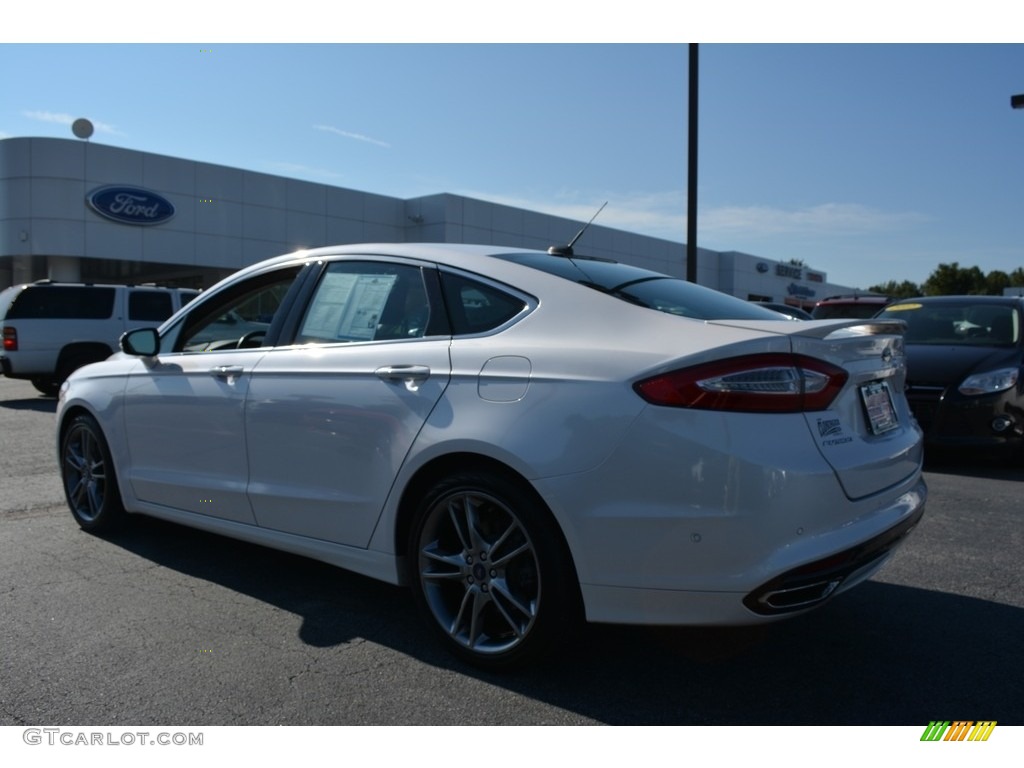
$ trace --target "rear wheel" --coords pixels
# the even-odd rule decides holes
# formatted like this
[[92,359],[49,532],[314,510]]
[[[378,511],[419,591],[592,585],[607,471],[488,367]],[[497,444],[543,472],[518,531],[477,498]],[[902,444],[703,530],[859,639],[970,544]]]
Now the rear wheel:
[[559,530],[545,505],[529,487],[504,475],[469,472],[453,475],[435,485],[422,501],[409,544],[415,598],[452,653],[480,667],[495,668],[518,664],[552,649],[560,639],[569,642],[569,632],[577,623],[579,599],[575,573]]
[[52,379],[40,378],[34,378],[30,380],[32,384],[38,391],[44,395],[52,397],[57,395],[59,388],[59,384]]
[[111,354],[109,348],[94,346],[66,348],[60,355],[56,369],[56,384],[57,388],[78,369],[86,365],[104,360]]
[[94,532],[112,529],[121,522],[125,514],[118,488],[109,449],[98,424],[90,415],[81,414],[73,419],[64,436],[61,446],[61,474],[67,502],[74,518],[83,529]]

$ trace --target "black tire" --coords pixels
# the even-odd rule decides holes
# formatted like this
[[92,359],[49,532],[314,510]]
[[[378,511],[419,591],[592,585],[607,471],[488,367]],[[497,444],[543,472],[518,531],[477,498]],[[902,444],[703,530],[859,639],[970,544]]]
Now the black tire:
[[517,665],[552,650],[557,642],[569,643],[579,622],[579,592],[574,568],[558,527],[543,501],[525,484],[504,475],[469,471],[452,475],[437,483],[423,498],[413,525],[408,549],[413,592],[418,605],[450,651],[458,657],[478,667],[493,669]]
[[59,388],[59,384],[55,381],[51,379],[41,378],[33,378],[31,381],[32,385],[42,394],[50,397],[54,397],[58,394]]
[[61,476],[67,502],[74,518],[82,529],[92,532],[111,531],[124,521],[125,514],[109,449],[98,423],[90,415],[82,414],[73,418],[61,441]]
[[59,358],[56,373],[56,384],[58,388],[78,369],[92,363],[103,361],[111,354],[109,350],[98,351],[96,347],[86,349],[66,349]]

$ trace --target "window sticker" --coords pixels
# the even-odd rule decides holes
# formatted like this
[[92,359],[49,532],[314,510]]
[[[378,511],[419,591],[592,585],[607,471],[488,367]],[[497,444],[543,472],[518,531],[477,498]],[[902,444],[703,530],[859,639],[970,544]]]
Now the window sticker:
[[358,274],[328,272],[320,285],[303,329],[303,335],[329,340],[364,341],[373,339],[385,305],[398,275]]

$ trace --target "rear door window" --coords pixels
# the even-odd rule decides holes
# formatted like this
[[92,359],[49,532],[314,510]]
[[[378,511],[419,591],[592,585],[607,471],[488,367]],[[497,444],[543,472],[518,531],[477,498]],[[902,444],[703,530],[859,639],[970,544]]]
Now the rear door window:
[[113,313],[115,294],[115,289],[111,287],[65,286],[31,286],[24,289],[14,302],[7,314],[7,319],[109,319]]
[[375,341],[420,338],[427,334],[430,317],[430,306],[421,269],[413,266],[386,262],[356,262],[343,261],[330,264],[320,280],[299,330],[296,343],[330,343]]

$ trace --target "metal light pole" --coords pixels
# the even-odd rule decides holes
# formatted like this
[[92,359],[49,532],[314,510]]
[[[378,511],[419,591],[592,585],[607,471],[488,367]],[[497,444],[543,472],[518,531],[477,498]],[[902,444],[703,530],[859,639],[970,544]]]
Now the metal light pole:
[[687,219],[687,250],[686,279],[690,282],[697,283],[697,198],[698,92],[698,44],[689,44],[689,55],[688,156]]

